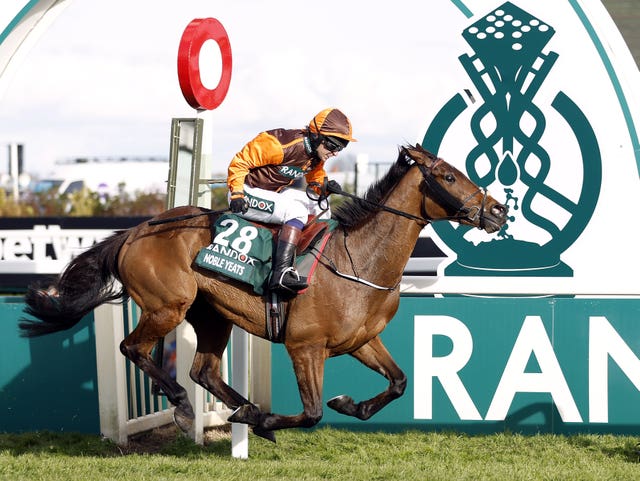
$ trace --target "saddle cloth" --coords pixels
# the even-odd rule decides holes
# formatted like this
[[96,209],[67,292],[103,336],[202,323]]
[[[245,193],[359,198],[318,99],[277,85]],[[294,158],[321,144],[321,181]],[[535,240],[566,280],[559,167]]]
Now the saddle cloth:
[[[254,223],[233,214],[225,214],[217,219],[212,228],[212,243],[199,251],[194,263],[200,267],[250,285],[256,294],[264,295],[272,266],[272,258],[275,247],[274,241],[281,226]],[[297,248],[296,267],[299,274],[310,281],[324,247],[338,223],[333,220],[314,220],[305,226]]]

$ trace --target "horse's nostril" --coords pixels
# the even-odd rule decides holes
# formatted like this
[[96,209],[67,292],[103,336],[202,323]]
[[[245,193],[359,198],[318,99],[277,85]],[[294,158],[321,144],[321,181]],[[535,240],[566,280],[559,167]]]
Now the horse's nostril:
[[492,212],[495,216],[502,217],[506,216],[508,209],[508,207],[504,205],[500,204],[496,204],[492,209]]

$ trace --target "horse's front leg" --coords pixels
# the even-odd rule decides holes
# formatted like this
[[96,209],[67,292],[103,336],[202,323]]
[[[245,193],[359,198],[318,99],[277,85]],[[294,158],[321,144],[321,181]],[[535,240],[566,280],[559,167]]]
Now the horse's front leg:
[[248,424],[261,429],[267,431],[290,428],[303,427],[311,427],[317,424],[322,417],[323,412],[322,403],[322,389],[326,351],[307,346],[300,348],[292,349],[287,346],[292,360],[303,407],[303,413],[288,416],[270,413],[260,413],[252,404],[247,404],[239,408],[228,420]]
[[349,396],[343,395],[335,397],[328,401],[327,406],[343,414],[353,416],[363,420],[367,420],[393,400],[403,395],[407,382],[406,376],[393,359],[378,336],[377,336],[354,352],[350,354],[368,367],[382,375],[389,380],[389,387],[378,395],[368,400],[357,403]]

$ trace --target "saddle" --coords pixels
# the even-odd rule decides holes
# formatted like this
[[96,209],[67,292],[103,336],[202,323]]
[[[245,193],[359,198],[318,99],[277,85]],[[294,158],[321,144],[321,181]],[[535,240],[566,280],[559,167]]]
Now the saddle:
[[[229,278],[251,285],[255,293],[262,295],[265,301],[265,313],[268,338],[273,342],[283,342],[289,301],[297,295],[303,294],[307,289],[292,294],[278,294],[268,290],[268,281],[271,271],[271,263],[274,247],[281,225],[259,223],[242,218],[234,214],[224,214],[211,227],[211,244],[200,250],[194,262],[198,266]],[[333,220],[322,220],[312,217],[302,230],[302,234],[297,244],[296,270],[310,281],[317,265],[320,256],[328,240],[338,223]]]
[[[323,221],[319,221],[316,216],[312,216],[303,228],[300,238],[297,244],[297,252],[302,253],[306,251],[314,240],[322,233],[329,228],[329,224]],[[274,239],[277,238],[279,232],[282,226],[278,224],[263,224],[251,221],[254,225],[265,228],[270,230]]]
[[[295,293],[284,295],[275,292],[269,291],[266,297],[265,308],[266,323],[269,340],[275,343],[282,343],[284,340],[284,335],[288,312],[288,307],[290,299],[305,292],[308,288]],[[323,250],[330,235],[331,230],[327,224],[323,222],[316,222],[315,216],[305,226],[302,231],[302,234],[297,244],[297,252],[302,254],[306,252],[315,245],[317,241],[322,240],[317,247],[318,256]],[[301,262],[296,262],[298,273],[310,280],[318,261],[318,257],[313,255],[313,263],[304,263],[305,257],[301,257]],[[275,239],[278,235],[281,225],[269,226]],[[329,229],[328,235],[322,235]]]

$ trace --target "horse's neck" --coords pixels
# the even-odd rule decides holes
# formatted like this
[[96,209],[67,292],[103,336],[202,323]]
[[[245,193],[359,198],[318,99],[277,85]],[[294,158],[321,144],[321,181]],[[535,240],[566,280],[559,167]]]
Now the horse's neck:
[[[347,245],[351,246],[349,254],[361,273],[367,272],[369,280],[385,285],[393,285],[400,281],[404,269],[414,248],[422,227],[416,221],[384,210],[380,210],[363,224],[347,233]],[[387,198],[384,204],[388,207],[419,217],[421,213],[421,207],[422,195],[412,186],[418,183],[414,177],[416,168],[412,175],[410,171],[400,182]]]

